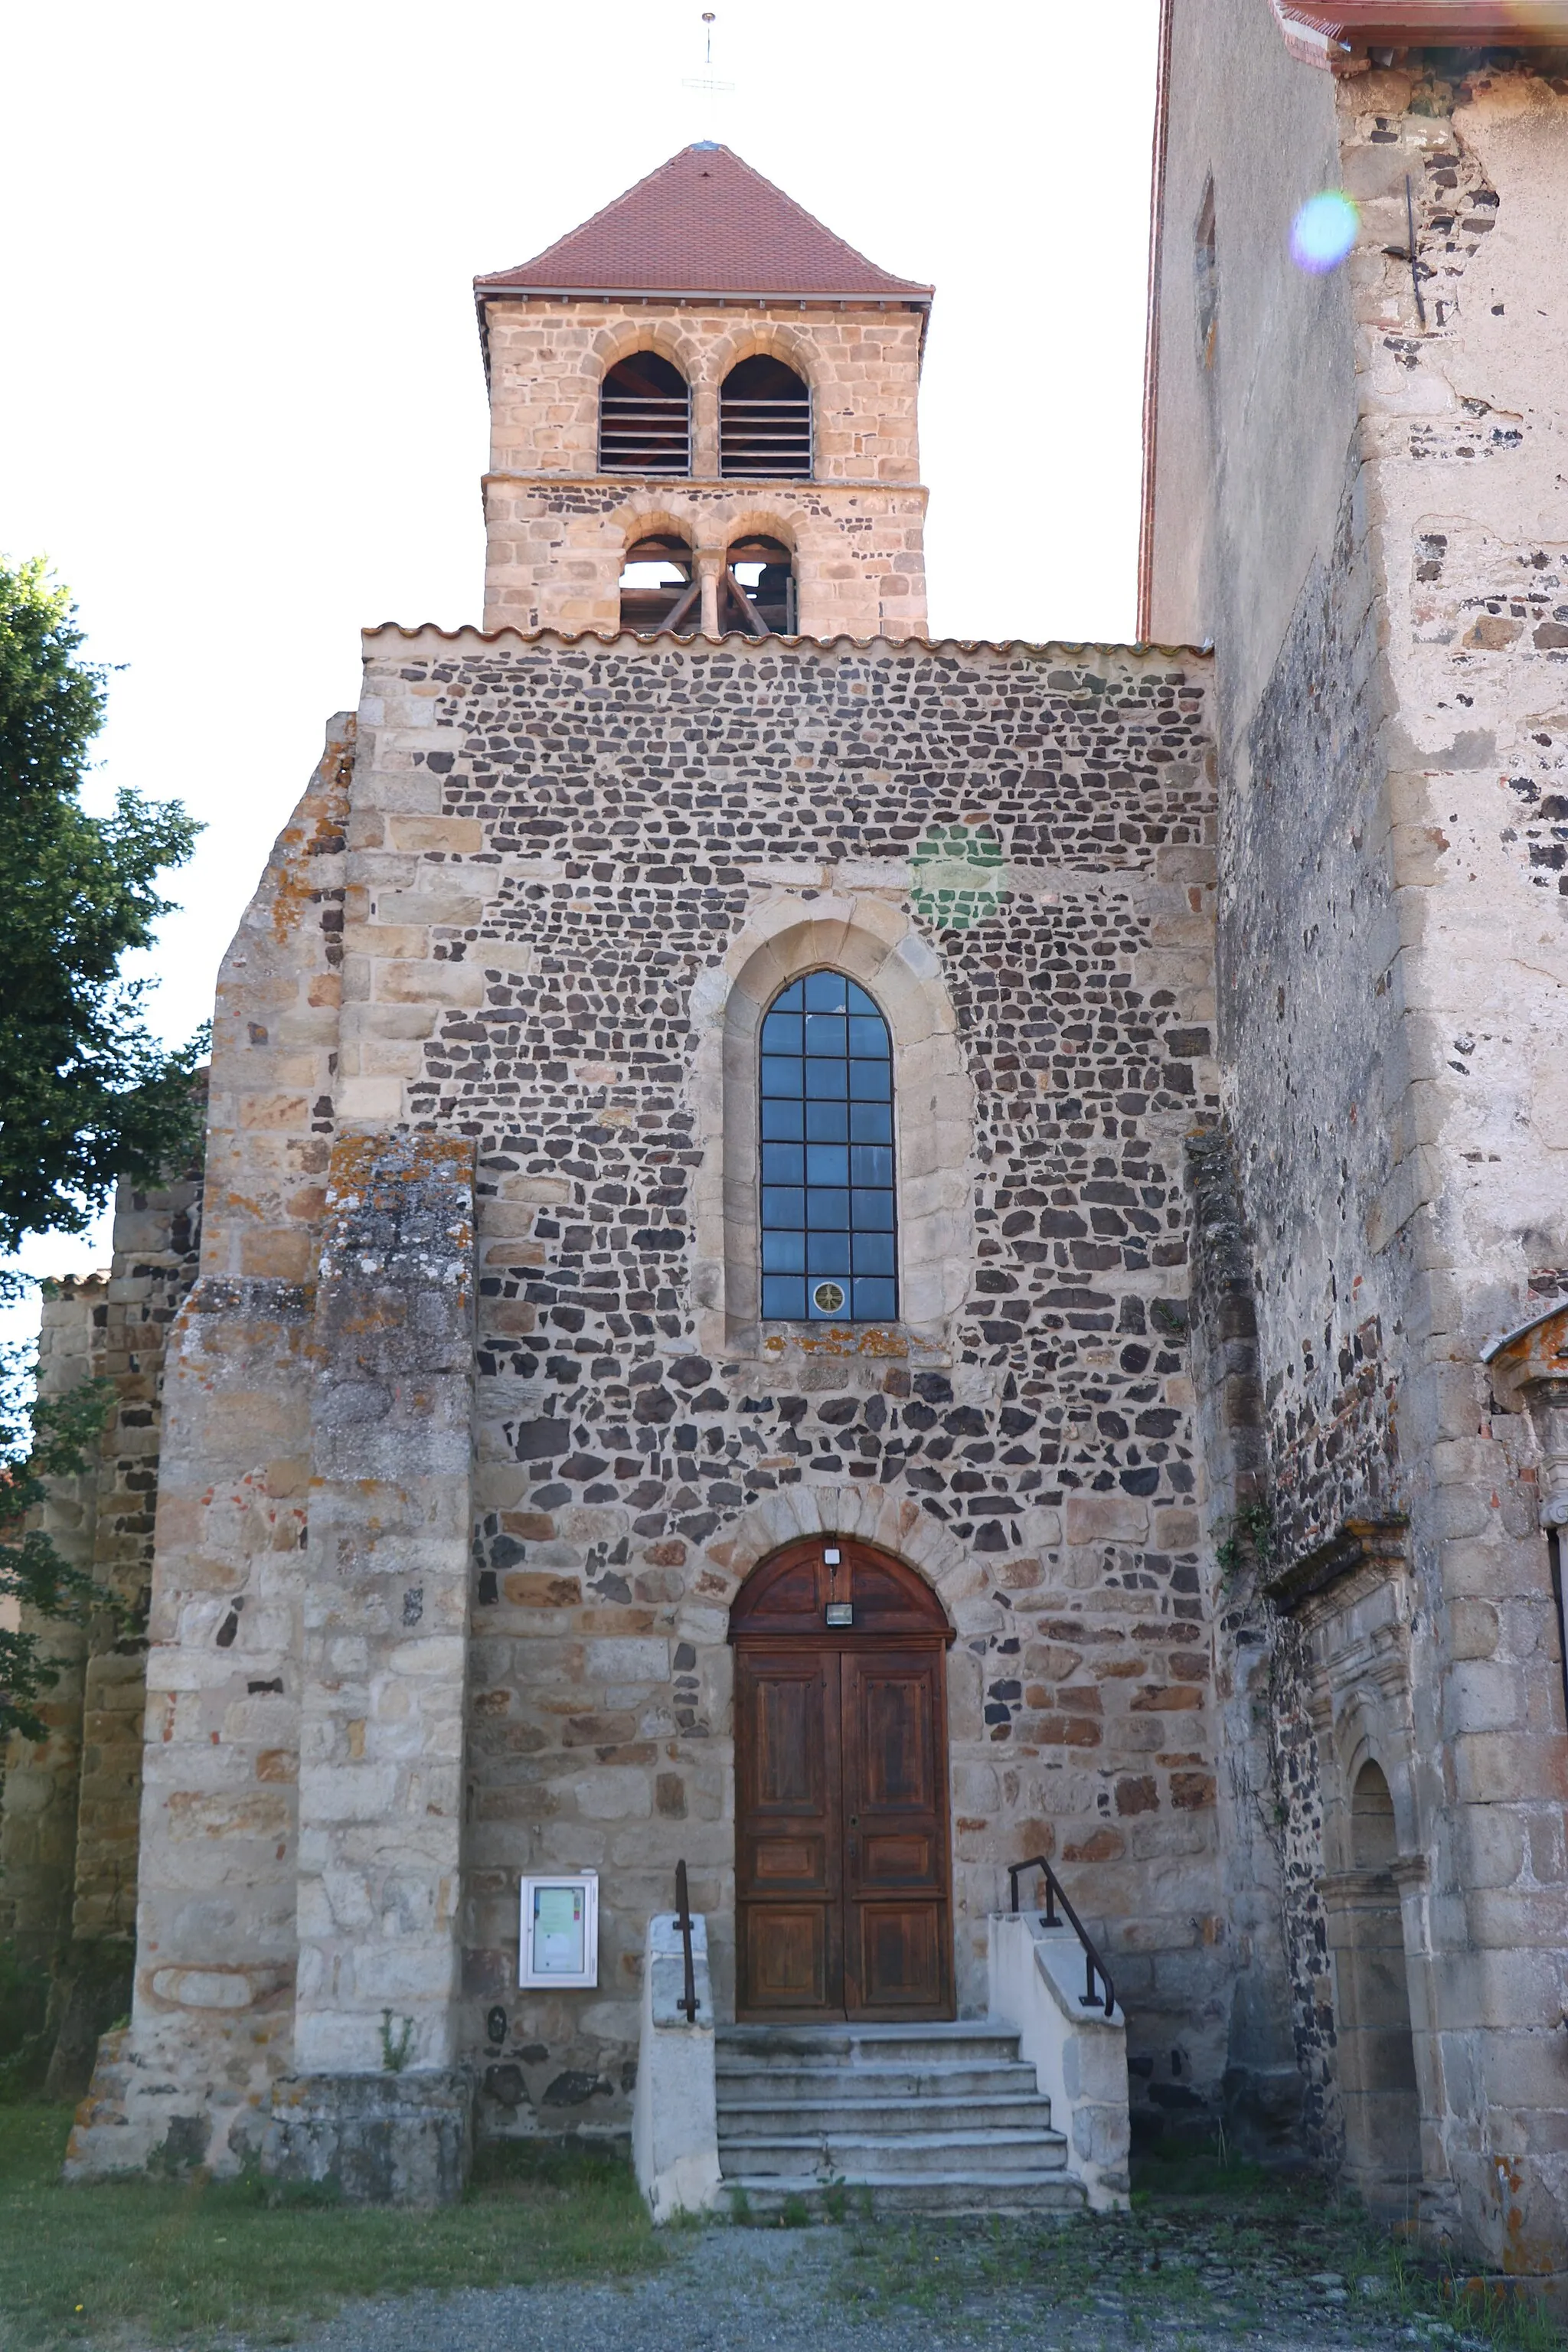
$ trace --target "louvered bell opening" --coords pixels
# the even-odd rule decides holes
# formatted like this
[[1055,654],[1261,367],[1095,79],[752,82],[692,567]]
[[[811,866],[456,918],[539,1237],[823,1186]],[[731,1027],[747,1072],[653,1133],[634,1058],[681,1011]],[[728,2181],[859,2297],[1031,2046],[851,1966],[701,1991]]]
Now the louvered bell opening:
[[689,388],[676,368],[656,353],[641,352],[619,362],[605,374],[600,397],[599,468],[603,472],[689,477],[690,471]]
[[778,360],[761,353],[739,364],[727,378],[721,394],[721,473],[730,478],[809,478],[812,469],[811,392],[800,377]]

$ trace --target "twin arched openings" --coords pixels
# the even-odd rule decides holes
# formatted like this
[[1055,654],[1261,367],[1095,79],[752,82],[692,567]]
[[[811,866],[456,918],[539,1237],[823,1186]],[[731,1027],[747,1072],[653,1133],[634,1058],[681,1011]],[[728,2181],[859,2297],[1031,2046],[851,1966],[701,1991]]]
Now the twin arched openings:
[[[812,475],[812,411],[809,387],[791,367],[770,354],[759,353],[739,362],[723,380],[719,401],[719,475],[723,479],[806,479]],[[599,463],[601,472],[688,478],[693,467],[690,385],[670,361],[653,352],[639,352],[608,369],[601,390]]]
[[[811,399],[807,385],[788,365],[768,354],[753,354],[732,368],[720,390],[719,473],[723,479],[808,479],[812,470]],[[693,468],[690,386],[671,362],[654,352],[638,352],[607,371],[600,394],[599,467],[606,474],[690,478]],[[719,635],[795,635],[798,629],[797,588],[791,551],[778,540],[752,533],[730,544],[717,579],[715,620]],[[620,583],[622,627],[644,634],[702,626],[701,594],[693,549],[675,533],[658,533],[638,541],[628,549]]]
[[[718,635],[762,637],[773,634],[792,635],[798,633],[797,586],[791,552],[780,541],[749,533],[729,545],[716,583]],[[647,535],[628,547],[620,579],[620,626],[641,634],[697,629],[701,625],[700,588],[693,549],[682,537],[673,532]]]

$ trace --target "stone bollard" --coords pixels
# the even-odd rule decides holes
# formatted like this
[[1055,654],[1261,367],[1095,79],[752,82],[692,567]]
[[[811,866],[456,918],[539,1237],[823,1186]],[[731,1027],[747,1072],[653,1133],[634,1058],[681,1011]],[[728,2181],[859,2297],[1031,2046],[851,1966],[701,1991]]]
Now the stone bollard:
[[691,2022],[679,2004],[684,1990],[683,1940],[676,1914],[653,1915],[646,1940],[639,2056],[633,2110],[633,2151],[637,2181],[656,2225],[680,2212],[704,2212],[716,2209],[721,2195],[717,2128],[714,2018],[704,1918],[691,1917],[697,2016]]

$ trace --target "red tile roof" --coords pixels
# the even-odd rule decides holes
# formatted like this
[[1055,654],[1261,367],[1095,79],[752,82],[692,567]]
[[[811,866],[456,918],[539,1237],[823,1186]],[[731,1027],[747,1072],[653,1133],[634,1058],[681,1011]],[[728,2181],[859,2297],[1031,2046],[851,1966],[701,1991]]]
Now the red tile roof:
[[674,293],[682,295],[866,298],[928,304],[933,289],[888,274],[835,235],[725,146],[705,142],[683,150],[580,226],[528,263],[475,279],[477,295],[535,289],[575,293]]
[[1294,33],[1333,53],[1368,45],[1396,47],[1501,45],[1512,47],[1558,46],[1568,40],[1568,0],[1273,0],[1275,15],[1289,42]]

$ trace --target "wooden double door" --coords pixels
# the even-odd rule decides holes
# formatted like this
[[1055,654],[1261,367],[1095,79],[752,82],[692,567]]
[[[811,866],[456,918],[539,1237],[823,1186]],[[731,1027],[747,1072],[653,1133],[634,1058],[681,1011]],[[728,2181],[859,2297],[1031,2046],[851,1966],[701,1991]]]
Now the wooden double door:
[[731,1626],[736,1651],[738,2014],[744,2020],[937,2019],[953,2015],[945,1662],[952,1633],[931,1591],[900,1563],[867,1547],[811,1540],[763,1563],[739,1596]]

